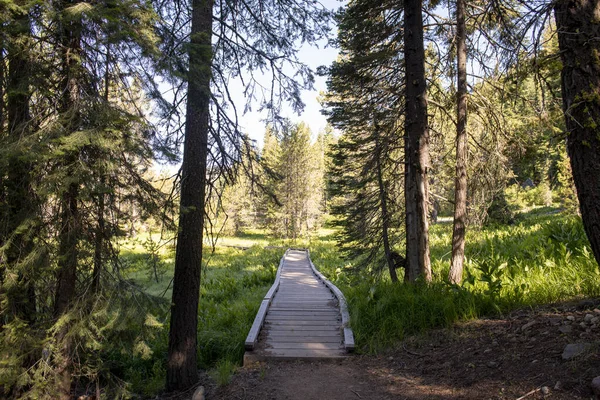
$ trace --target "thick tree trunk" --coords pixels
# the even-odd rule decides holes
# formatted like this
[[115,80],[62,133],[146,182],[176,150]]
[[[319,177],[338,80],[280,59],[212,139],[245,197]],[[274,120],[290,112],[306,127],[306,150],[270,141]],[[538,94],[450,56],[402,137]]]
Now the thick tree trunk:
[[382,224],[382,236],[384,248],[384,252],[390,275],[392,282],[397,282],[398,280],[394,261],[392,255],[389,239],[389,217],[387,205],[387,193],[383,179],[383,173],[381,163],[381,144],[379,138],[378,126],[375,124],[375,136],[377,178],[378,182],[378,188],[380,200]]
[[554,9],[561,57],[563,65],[562,74],[562,97],[567,130],[567,149],[570,160],[584,227],[596,260],[600,263],[600,39],[600,0],[561,0],[555,4]]
[[428,183],[427,176],[429,165],[429,136],[427,110],[426,83],[424,66],[425,56],[423,38],[422,0],[407,0],[404,5],[405,61],[406,84],[405,91],[406,102],[405,125],[405,178],[407,270],[410,281],[415,281],[421,273],[426,281],[431,281],[431,270],[429,252],[428,227]]
[[462,282],[465,243],[467,203],[467,170],[466,165],[467,147],[467,75],[466,64],[467,60],[465,14],[465,0],[456,0],[457,35],[456,33],[457,49],[457,123],[456,158],[455,199],[451,264],[449,274],[449,281],[457,284]]
[[211,45],[213,0],[192,0],[192,23],[188,83],[187,114],[182,172],[179,229],[177,242],[170,325],[166,390],[171,391],[187,389],[196,383],[198,378],[196,361],[198,310],[204,217],[207,151],[209,124],[210,89],[212,55]]

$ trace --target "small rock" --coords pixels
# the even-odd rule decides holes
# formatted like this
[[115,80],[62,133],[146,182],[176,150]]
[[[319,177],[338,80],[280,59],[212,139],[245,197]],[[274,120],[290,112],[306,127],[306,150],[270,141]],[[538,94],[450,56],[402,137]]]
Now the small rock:
[[554,317],[555,318],[550,318],[548,319],[548,323],[553,326],[557,326],[561,324],[562,320],[562,318],[558,318]]
[[561,333],[566,334],[571,333],[572,331],[572,327],[569,325],[563,325],[565,326],[561,326],[558,328]]
[[486,367],[493,368],[497,368],[499,364],[498,362],[490,361],[486,364],[488,366]]
[[550,393],[550,389],[546,386],[542,386],[541,389],[541,393],[545,396],[546,396]]
[[537,361],[539,360],[535,359],[531,362],[531,364],[535,364],[539,362]]
[[194,393],[191,398],[191,400],[205,400],[205,390],[204,386],[199,386]]
[[591,320],[595,317],[591,314],[586,314],[584,317],[584,321],[587,322],[591,322]]
[[591,384],[592,388],[593,391],[596,396],[600,396],[600,376],[598,376],[593,379]]
[[555,385],[554,386],[554,390],[561,390],[562,386],[562,382],[561,381],[557,381]]
[[538,322],[534,321],[531,321],[528,323],[524,324],[521,328],[522,331],[526,331],[527,330],[533,326]]
[[492,349],[488,348],[484,350],[484,354],[488,353],[492,351]]
[[571,315],[567,316],[566,319],[570,321],[574,321],[575,319],[575,317]]
[[579,325],[581,326],[579,327],[586,328],[587,326],[588,325],[584,322],[581,322]]
[[600,323],[600,318],[598,317],[594,317],[589,321],[593,324],[598,324],[599,321]]
[[595,329],[599,326],[596,324],[592,324],[591,326],[590,324],[590,329]]
[[497,340],[493,340],[492,343],[493,346],[497,346],[498,345],[498,341]]
[[578,356],[590,349],[593,346],[589,343],[577,343],[573,344],[567,344],[564,349],[561,357],[565,360],[569,360]]
[[388,357],[389,362],[390,361],[393,361],[395,359],[393,358],[395,357],[392,356]]
[[595,312],[593,313],[600,314],[600,309],[596,308],[592,311]]

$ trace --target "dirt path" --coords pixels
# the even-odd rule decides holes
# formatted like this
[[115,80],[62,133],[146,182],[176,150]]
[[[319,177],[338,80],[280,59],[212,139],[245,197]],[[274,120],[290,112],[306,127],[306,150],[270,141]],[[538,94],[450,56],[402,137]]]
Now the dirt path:
[[[590,383],[593,377],[600,375],[600,358],[598,347],[600,340],[600,325],[591,320],[600,316],[599,303],[590,300],[577,304],[554,305],[534,311],[521,311],[499,319],[480,320],[458,325],[451,329],[436,331],[424,337],[411,338],[403,343],[400,348],[377,356],[356,356],[341,362],[317,363],[285,362],[258,364],[238,370],[229,385],[217,388],[211,385],[206,399],[306,400],[313,399],[382,399],[515,399],[528,394],[524,399],[593,399]],[[562,359],[563,348],[570,343],[591,343],[590,349],[572,360]]]

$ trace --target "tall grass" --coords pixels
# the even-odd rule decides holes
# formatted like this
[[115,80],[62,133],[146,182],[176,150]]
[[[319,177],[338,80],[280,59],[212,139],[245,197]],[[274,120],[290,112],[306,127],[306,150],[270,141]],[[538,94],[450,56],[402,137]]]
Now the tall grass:
[[[462,286],[451,285],[446,282],[450,259],[451,227],[449,223],[433,225],[430,232],[431,254],[434,282],[428,285],[421,283],[414,285],[392,284],[386,274],[378,278],[352,268],[352,260],[343,260],[337,248],[333,230],[322,229],[318,235],[291,243],[272,239],[257,230],[238,238],[226,238],[211,252],[209,248],[204,255],[205,265],[202,272],[198,341],[198,365],[211,370],[218,381],[224,384],[243,358],[244,341],[263,297],[274,280],[277,266],[284,249],[264,249],[267,244],[310,248],[313,263],[345,293],[350,307],[351,323],[360,352],[374,352],[397,343],[406,336],[426,331],[432,328],[449,326],[457,321],[501,314],[519,307],[530,306],[586,296],[600,296],[600,270],[592,255],[580,219],[545,208],[520,215],[514,225],[501,225],[469,230],[467,238],[465,280]],[[153,296],[163,296],[167,302],[171,296],[170,286],[173,264],[173,248],[161,247],[159,255],[163,271],[158,280],[148,266],[152,259],[148,253],[147,238],[143,238],[121,252],[127,275]],[[155,393],[162,386],[167,347],[168,314],[163,312],[162,329],[147,346],[152,350],[143,357],[133,357],[124,375],[135,392]],[[225,246],[251,246],[247,251]]]
[[312,260],[345,294],[349,302],[352,326],[360,349],[369,352],[393,345],[409,334],[419,333],[431,328],[448,326],[457,321],[500,314],[522,307],[550,303],[579,297],[600,295],[600,270],[592,254],[580,218],[559,214],[546,209],[544,213],[534,211],[520,216],[516,224],[472,229],[468,231],[466,251],[465,280],[461,286],[451,285],[446,281],[450,262],[451,224],[433,224],[430,234],[432,263],[434,281],[431,285],[420,284],[414,285],[392,284],[387,276],[376,279],[364,272],[353,272],[334,250],[332,238],[326,238],[311,248]]
[[[198,366],[212,371],[218,382],[224,384],[228,381],[228,377],[241,362],[244,352],[244,341],[263,297],[273,283],[279,261],[283,253],[281,249],[264,249],[262,245],[269,240],[258,235],[257,240],[261,245],[255,245],[244,251],[236,248],[217,246],[214,251],[208,246],[203,257],[205,264],[202,269],[198,329]],[[153,394],[163,388],[168,335],[168,313],[162,312],[163,317],[161,330],[152,341],[144,344],[149,350],[142,356],[132,357],[125,370],[120,374],[130,383],[131,391],[135,393]],[[139,240],[125,245],[121,255],[126,275],[137,284],[144,288],[150,296],[163,297],[166,302],[170,301],[174,254],[172,249],[165,248],[160,254],[161,262],[165,263],[165,271],[157,282],[149,264],[150,256]],[[229,239],[227,245],[238,245],[235,239]],[[252,245],[251,241],[246,238],[243,245]]]

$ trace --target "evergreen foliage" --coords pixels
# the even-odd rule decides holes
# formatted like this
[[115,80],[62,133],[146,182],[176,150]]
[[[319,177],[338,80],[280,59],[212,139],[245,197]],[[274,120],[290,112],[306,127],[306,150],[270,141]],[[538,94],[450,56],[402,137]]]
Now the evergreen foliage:
[[[301,89],[313,87],[313,74],[297,53],[300,47],[328,37],[331,12],[312,0],[195,0],[190,3],[156,0],[58,1],[8,0],[0,3],[0,398],[63,398],[91,395],[101,398],[122,398],[187,388],[197,382],[197,368],[216,368],[217,381],[226,382],[243,354],[243,339],[264,292],[274,278],[280,252],[257,247],[225,250],[214,241],[223,234],[239,236],[230,248],[270,243],[257,228],[267,228],[276,243],[315,247],[315,262],[347,291],[358,342],[366,351],[380,348],[411,334],[464,319],[582,295],[598,295],[598,173],[598,40],[598,1],[463,1],[465,48],[456,46],[455,6],[436,1],[352,0],[337,14],[339,59],[321,72],[329,78],[323,104],[331,126],[314,137],[305,123],[293,124],[281,115],[283,105],[302,111]],[[452,212],[458,156],[454,155],[456,132],[466,121],[454,116],[457,93],[466,101],[469,124],[465,149],[467,237],[464,282],[459,273],[446,282],[451,244],[447,221]],[[255,107],[268,113],[263,149],[259,151],[240,127],[241,116]],[[435,224],[431,235],[434,282],[400,286],[386,282],[401,280],[402,255],[407,254],[410,281],[420,272],[428,282],[428,223]],[[183,168],[175,177],[155,177],[155,162],[180,160],[183,153]],[[456,86],[456,51],[467,51],[472,68]],[[314,238],[332,213],[337,249],[329,239]],[[245,102],[240,109],[231,92],[241,86]]]

